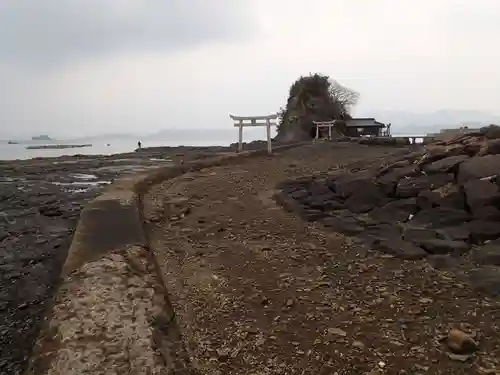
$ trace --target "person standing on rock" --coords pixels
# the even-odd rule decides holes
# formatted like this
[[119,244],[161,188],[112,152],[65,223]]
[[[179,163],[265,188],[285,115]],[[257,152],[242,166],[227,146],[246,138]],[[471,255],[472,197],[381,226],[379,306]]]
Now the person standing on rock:
[[142,146],[142,145],[141,141],[137,141],[139,142],[137,143],[139,150]]

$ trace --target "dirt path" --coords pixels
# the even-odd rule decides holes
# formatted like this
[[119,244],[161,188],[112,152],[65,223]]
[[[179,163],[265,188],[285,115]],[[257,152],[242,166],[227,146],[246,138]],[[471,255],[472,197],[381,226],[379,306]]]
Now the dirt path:
[[[360,155],[369,161],[395,150],[351,145],[313,145],[287,151],[273,158],[250,159],[237,166],[219,167],[184,176],[155,187],[145,199],[145,214],[150,222],[150,240],[162,271],[193,366],[202,374],[457,374],[482,374],[498,365],[500,356],[499,303],[478,296],[451,276],[434,270],[425,261],[406,262],[368,251],[351,238],[326,232],[317,224],[304,222],[277,206],[272,199],[276,184],[288,178],[295,178],[358,160]],[[441,347],[439,339],[453,327],[472,333],[480,343],[480,352],[471,358],[453,356]]]

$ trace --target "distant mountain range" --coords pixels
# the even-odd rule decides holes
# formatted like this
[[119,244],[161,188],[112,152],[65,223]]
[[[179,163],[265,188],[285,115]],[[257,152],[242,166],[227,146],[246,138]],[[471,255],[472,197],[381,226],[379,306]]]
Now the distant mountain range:
[[[475,127],[479,127],[491,124],[500,124],[500,116],[481,111],[469,110],[443,110],[427,113],[420,113],[397,110],[381,110],[364,113],[357,113],[355,117],[373,117],[382,122],[392,124],[391,130],[392,134],[398,134],[417,135],[437,132],[441,129],[446,128],[453,128],[462,126]],[[107,139],[130,139],[139,140],[159,138],[180,138],[185,137],[189,138],[194,133],[199,137],[208,136],[213,139],[235,133],[234,129],[230,126],[226,128],[210,129],[195,129],[189,128],[165,129],[153,133],[140,135],[123,133],[106,134],[87,137],[72,137],[74,141],[89,141]],[[28,139],[32,137],[14,137],[0,131],[0,139],[6,140],[19,140]]]
[[380,111],[373,111],[366,115],[366,117],[374,117],[379,121],[386,123],[391,123],[391,130],[392,134],[410,134],[417,135],[437,132],[444,128],[453,128],[463,126],[467,126],[471,128],[484,126],[491,124],[500,124],[500,116],[495,115],[484,112],[471,110],[442,110],[429,113],[415,113],[406,111],[390,110],[384,110]]

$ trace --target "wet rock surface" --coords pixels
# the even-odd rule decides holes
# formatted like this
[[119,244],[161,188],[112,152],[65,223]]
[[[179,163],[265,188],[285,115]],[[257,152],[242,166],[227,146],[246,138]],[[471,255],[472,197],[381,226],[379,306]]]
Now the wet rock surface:
[[382,163],[378,161],[297,180],[284,182],[276,196],[278,202],[288,210],[298,213],[304,220],[321,222],[326,228],[346,235],[359,237],[373,249],[409,260],[426,258],[437,268],[460,268],[474,288],[489,295],[500,296],[500,148],[498,142],[500,132],[495,125],[481,129],[478,133],[471,133],[448,141],[437,142],[419,150],[400,155]]
[[66,257],[82,208],[106,186],[119,176],[165,165],[213,154],[213,149],[168,148],[162,151],[134,153],[109,156],[80,156],[20,161],[0,161],[0,374],[19,374],[23,373],[46,312],[58,282],[61,269]]

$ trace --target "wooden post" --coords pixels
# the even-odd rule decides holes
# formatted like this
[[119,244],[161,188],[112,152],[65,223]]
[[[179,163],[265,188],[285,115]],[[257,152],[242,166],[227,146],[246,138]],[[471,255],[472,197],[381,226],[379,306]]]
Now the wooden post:
[[332,128],[333,124],[330,124],[328,128],[329,128],[329,140],[332,140]]
[[244,121],[240,120],[239,125],[239,137],[238,152],[242,152],[243,148],[242,141],[243,143],[243,122]]
[[319,124],[316,124],[316,139],[319,139]]
[[269,154],[273,153],[272,152],[271,137],[271,126],[270,121],[268,118],[266,121],[267,143],[267,149]]

